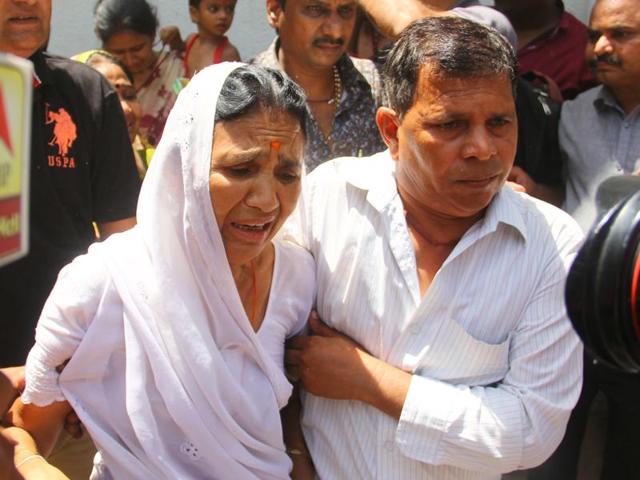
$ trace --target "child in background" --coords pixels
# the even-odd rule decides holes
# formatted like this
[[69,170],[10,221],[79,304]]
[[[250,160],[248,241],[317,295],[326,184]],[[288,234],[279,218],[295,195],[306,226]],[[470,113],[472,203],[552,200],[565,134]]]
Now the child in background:
[[198,32],[187,37],[184,55],[185,74],[189,79],[196,72],[209,65],[227,61],[239,61],[240,57],[237,49],[232,45],[224,34],[230,28],[234,15],[236,0],[189,0],[189,10],[191,19],[197,26]]

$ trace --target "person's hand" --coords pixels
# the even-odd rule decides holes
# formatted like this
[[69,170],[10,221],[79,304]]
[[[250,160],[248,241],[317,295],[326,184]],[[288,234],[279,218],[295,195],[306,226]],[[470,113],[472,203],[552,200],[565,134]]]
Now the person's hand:
[[313,311],[309,318],[309,325],[312,336],[298,336],[288,342],[285,357],[285,365],[290,377],[299,380],[307,391],[318,396],[335,399],[360,399],[362,392],[368,388],[373,380],[371,370],[373,358],[357,343],[348,337],[327,326],[318,317]]
[[159,37],[163,44],[168,46],[172,50],[184,50],[184,43],[181,37],[180,32],[178,27],[173,25],[169,25],[171,26],[166,26],[160,29],[159,33]]
[[0,369],[0,372],[8,379],[15,390],[19,392],[23,391],[25,387],[25,366],[17,366],[15,367],[9,367]]
[[507,179],[507,183],[510,187],[516,191],[527,193],[532,196],[536,188],[536,182],[521,168],[517,166],[513,166],[509,174]]
[[18,395],[24,390],[25,384],[24,366],[19,366],[15,367],[9,367],[0,369],[0,419],[4,416],[6,411]]
[[17,466],[16,469],[20,476],[14,478],[28,480],[70,480],[61,471],[51,465],[39,454],[34,440],[28,432],[20,428],[12,427],[0,431],[0,441],[5,441],[16,446],[12,461]]
[[1,427],[0,428],[0,477],[7,480],[24,480],[24,477],[22,477],[15,467],[14,462],[14,454],[16,442],[10,439],[5,436]]

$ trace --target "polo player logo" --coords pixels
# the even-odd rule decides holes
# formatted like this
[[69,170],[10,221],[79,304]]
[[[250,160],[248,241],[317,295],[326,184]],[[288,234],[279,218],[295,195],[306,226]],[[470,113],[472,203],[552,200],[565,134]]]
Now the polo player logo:
[[47,109],[45,124],[54,124],[53,131],[53,137],[49,144],[51,146],[57,145],[58,149],[58,155],[67,156],[70,149],[77,138],[77,127],[69,113],[63,108],[56,111]]

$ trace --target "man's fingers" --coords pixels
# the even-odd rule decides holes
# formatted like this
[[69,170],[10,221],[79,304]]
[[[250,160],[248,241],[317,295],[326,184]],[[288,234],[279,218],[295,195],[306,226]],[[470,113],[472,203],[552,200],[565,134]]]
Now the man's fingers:
[[287,349],[285,352],[284,360],[285,366],[296,366],[300,364],[301,350]]
[[309,337],[300,335],[287,340],[285,347],[288,350],[300,350],[304,349],[307,344],[309,340]]
[[507,185],[517,192],[525,192],[526,194],[526,188],[522,185],[511,180],[506,182]]
[[338,337],[342,336],[341,334],[328,326],[321,320],[315,311],[312,312],[309,318],[309,326],[312,333],[317,336],[332,337]]

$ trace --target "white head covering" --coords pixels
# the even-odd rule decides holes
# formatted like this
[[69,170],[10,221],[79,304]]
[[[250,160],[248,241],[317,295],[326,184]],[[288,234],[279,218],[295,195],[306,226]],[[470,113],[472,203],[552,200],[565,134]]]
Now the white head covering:
[[[165,131],[143,185],[137,212],[138,225],[133,230],[113,237],[93,251],[101,252],[124,306],[124,330],[126,354],[126,407],[130,424],[121,427],[110,422],[109,411],[91,411],[89,430],[100,448],[105,463],[114,478],[172,478],[287,479],[291,464],[284,451],[279,412],[290,396],[291,387],[281,370],[263,349],[245,313],[230,270],[210,200],[209,177],[216,103],[223,83],[230,72],[242,64],[224,63],[201,70],[181,93],[168,119]],[[72,397],[73,384],[64,386],[65,371],[60,379],[63,390]],[[175,444],[182,445],[182,454],[176,449]],[[241,378],[252,385],[241,384]]]

